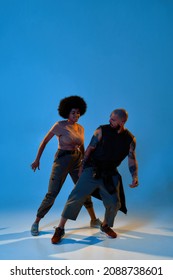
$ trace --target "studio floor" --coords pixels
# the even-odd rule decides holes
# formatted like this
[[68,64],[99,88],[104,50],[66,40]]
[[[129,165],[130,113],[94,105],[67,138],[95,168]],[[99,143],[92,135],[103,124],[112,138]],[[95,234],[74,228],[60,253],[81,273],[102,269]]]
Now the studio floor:
[[59,244],[53,245],[50,240],[54,232],[54,228],[58,223],[57,214],[51,213],[44,218],[40,225],[40,235],[36,237],[31,236],[30,232],[30,228],[34,218],[34,211],[14,211],[1,213],[0,242],[0,260],[136,260],[173,260],[173,224],[169,215],[163,213],[152,217],[145,217],[141,214],[135,215],[131,213],[127,215],[120,213],[116,219],[116,225],[114,228],[118,235],[117,239],[110,239],[101,234],[99,229],[90,228],[89,223],[89,218],[85,211],[81,212],[77,221],[67,221],[65,236]]

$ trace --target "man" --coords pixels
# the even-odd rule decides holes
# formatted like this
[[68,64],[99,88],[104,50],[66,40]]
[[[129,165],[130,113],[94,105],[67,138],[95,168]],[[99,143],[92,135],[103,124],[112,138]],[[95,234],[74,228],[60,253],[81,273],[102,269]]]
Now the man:
[[124,126],[128,118],[128,113],[123,109],[116,109],[111,114],[109,124],[100,126],[94,133],[89,145],[86,150],[82,162],[82,166],[79,172],[80,177],[75,187],[70,194],[63,211],[60,222],[51,240],[53,244],[59,243],[65,233],[64,228],[67,219],[76,220],[77,217],[86,198],[90,194],[101,198],[105,207],[105,215],[104,220],[100,227],[101,232],[112,238],[116,238],[117,234],[112,229],[115,217],[119,209],[125,213],[127,212],[121,177],[117,170],[117,168],[124,159],[128,156],[128,164],[132,179],[131,188],[138,187],[138,167],[135,153],[136,141],[135,137]]

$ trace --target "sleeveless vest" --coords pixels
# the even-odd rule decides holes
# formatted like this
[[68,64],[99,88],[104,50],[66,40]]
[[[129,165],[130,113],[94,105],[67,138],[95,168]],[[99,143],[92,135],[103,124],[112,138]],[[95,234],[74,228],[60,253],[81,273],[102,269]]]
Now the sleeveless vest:
[[103,161],[113,163],[115,167],[118,167],[128,154],[129,152],[130,144],[132,141],[134,137],[126,128],[122,133],[119,133],[113,128],[109,125],[102,125],[100,127],[102,131],[102,139],[101,139],[92,155],[93,162],[94,161]]
[[[93,166],[95,171],[94,177],[96,178],[102,176],[105,186],[109,193],[113,193],[115,190],[112,179],[112,175],[118,174],[120,185],[120,193],[121,207],[119,210],[126,214],[127,212],[125,197],[122,180],[121,176],[116,169],[129,153],[130,144],[134,137],[126,128],[122,133],[119,133],[113,128],[109,125],[103,125],[99,127],[102,129],[102,138],[101,140],[92,154],[87,166]],[[96,190],[91,195],[99,199],[101,199],[100,195],[98,190]]]

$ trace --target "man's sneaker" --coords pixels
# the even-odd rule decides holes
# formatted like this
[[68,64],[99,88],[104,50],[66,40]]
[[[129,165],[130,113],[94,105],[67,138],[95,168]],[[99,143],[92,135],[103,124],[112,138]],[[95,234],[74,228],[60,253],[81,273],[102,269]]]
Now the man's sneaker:
[[56,229],[55,227],[55,232],[51,240],[52,243],[55,244],[59,243],[64,235],[65,235],[65,233],[64,229],[63,229],[59,227],[57,227]]
[[101,224],[100,228],[101,232],[102,233],[109,237],[110,238],[116,238],[117,236],[117,235],[108,225],[102,226]]
[[31,234],[34,236],[38,236],[39,234],[39,224],[34,222],[31,227]]
[[102,223],[99,219],[94,219],[96,220],[91,220],[90,223],[90,227],[95,228],[100,228],[100,227]]

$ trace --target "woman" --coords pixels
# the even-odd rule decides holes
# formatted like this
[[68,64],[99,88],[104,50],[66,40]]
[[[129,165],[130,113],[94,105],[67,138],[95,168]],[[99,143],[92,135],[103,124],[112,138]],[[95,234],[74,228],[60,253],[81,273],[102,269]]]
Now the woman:
[[[49,182],[48,191],[43,200],[37,212],[36,218],[31,228],[31,234],[36,237],[39,233],[39,223],[41,219],[45,216],[52,206],[56,198],[59,193],[66,178],[69,173],[75,185],[79,177],[78,176],[79,170],[83,156],[84,152],[84,128],[77,123],[79,119],[86,111],[87,106],[85,102],[82,97],[76,96],[71,96],[65,98],[61,100],[58,109],[59,115],[66,120],[56,122],[44,138],[39,147],[37,155],[35,161],[31,164],[31,168],[35,171],[37,168],[40,169],[40,159],[45,148],[48,142],[56,135],[59,143],[58,150],[55,155],[54,162],[52,167],[52,171]],[[101,223],[99,219],[96,218],[93,207],[93,204],[89,195],[84,204],[89,214],[91,219],[90,224],[91,227],[99,227]]]

